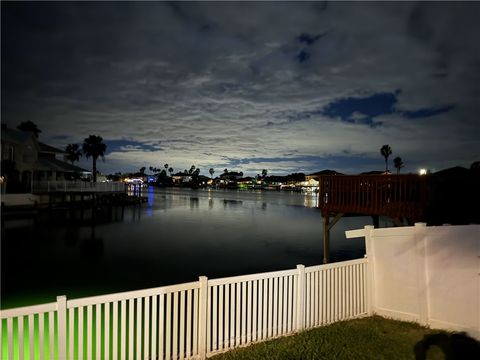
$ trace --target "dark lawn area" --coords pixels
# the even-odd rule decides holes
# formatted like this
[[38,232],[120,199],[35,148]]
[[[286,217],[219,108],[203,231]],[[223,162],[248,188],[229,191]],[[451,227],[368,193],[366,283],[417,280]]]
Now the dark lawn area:
[[245,348],[237,349],[211,358],[215,360],[252,359],[306,359],[449,359],[480,359],[480,343],[460,333],[451,333],[426,328],[414,323],[397,321],[375,316],[366,318],[341,322],[307,331],[294,335],[256,344]]

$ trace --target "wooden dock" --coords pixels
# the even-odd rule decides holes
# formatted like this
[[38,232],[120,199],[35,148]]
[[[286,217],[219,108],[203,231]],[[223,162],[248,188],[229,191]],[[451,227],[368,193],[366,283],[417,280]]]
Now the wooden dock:
[[96,208],[101,207],[124,206],[139,204],[147,202],[148,198],[143,196],[141,187],[135,186],[129,186],[123,183],[93,183],[62,181],[53,181],[49,182],[36,183],[31,194],[7,194],[2,197],[2,219],[14,217],[28,217],[36,215],[41,210],[66,210]]

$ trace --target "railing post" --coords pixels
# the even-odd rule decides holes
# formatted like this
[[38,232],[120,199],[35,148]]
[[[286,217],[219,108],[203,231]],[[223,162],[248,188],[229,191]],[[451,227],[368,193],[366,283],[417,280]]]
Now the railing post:
[[50,192],[50,181],[47,181],[47,192]]
[[297,309],[296,310],[297,318],[296,331],[300,331],[304,328],[305,312],[305,266],[300,264],[301,265],[297,265],[298,275],[298,282],[296,292],[296,305]]
[[[57,323],[58,331],[58,354],[60,359],[67,359],[67,320],[66,322],[67,316],[67,300],[66,296],[57,296],[57,317],[58,325]],[[53,333],[50,335],[53,336]]]
[[198,341],[198,351],[200,359],[206,359],[207,341],[206,342],[207,336],[206,337],[207,327],[207,311],[208,289],[208,278],[205,276],[200,276],[199,279],[200,286],[199,293],[199,318]]

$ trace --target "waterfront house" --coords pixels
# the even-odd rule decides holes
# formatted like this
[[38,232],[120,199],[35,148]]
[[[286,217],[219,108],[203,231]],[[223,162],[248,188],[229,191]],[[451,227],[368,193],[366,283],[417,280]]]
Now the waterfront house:
[[225,172],[220,175],[219,175],[217,184],[221,187],[236,188],[237,188],[237,184],[239,180],[243,177],[243,172],[238,172],[232,171],[230,172]]
[[225,172],[218,176],[221,182],[226,183],[233,181],[237,181],[243,177],[243,172],[237,172],[233,171],[229,172]]
[[33,182],[42,181],[70,180],[91,174],[89,171],[64,161],[65,152],[61,150],[40,142],[37,139],[31,132],[27,132],[11,129],[2,124],[1,141],[1,147],[2,173],[6,186],[6,191],[11,192],[29,192]]
[[172,180],[172,182],[174,185],[178,185],[187,184],[191,182],[193,178],[193,174],[191,174],[183,172],[179,172],[171,176]]
[[244,189],[249,189],[254,188],[256,182],[255,178],[251,177],[243,177],[239,179],[238,179],[237,183],[239,188]]

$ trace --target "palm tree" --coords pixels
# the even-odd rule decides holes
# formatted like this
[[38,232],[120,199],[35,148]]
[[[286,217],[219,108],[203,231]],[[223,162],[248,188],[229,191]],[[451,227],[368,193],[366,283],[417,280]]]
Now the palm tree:
[[226,167],[224,170],[224,174],[228,174],[228,170]]
[[381,154],[385,159],[386,171],[387,174],[388,172],[388,157],[392,154],[392,150],[390,146],[386,144],[387,145],[383,145],[380,150]]
[[96,164],[98,157],[101,157],[103,161],[106,150],[106,144],[103,143],[103,138],[99,136],[94,135],[90,135],[89,137],[84,139],[83,148],[83,152],[87,159],[92,156],[93,167],[92,165],[93,177],[93,181],[96,182],[97,175]]
[[139,171],[141,174],[144,174],[146,169],[147,168],[143,166],[143,167],[140,168]]
[[169,166],[166,162],[166,164],[164,164],[165,171],[168,171]]
[[32,132],[36,138],[38,138],[41,131],[37,126],[36,124],[31,121],[21,122],[17,127],[17,129],[23,131],[28,132]]
[[170,174],[170,178],[172,175],[174,170],[171,166],[170,168],[169,166],[168,171]]
[[267,169],[263,169],[262,172],[262,176],[265,177],[267,176],[268,170]]
[[213,168],[210,168],[209,171],[210,174],[213,179],[213,173],[214,175],[215,171]]
[[392,161],[394,162],[394,166],[397,170],[397,176],[400,172],[400,170],[403,166],[404,168],[404,164],[401,157],[397,157]]
[[149,169],[151,172],[155,174],[159,172],[160,170],[155,167],[150,166]]
[[192,174],[195,170],[196,169],[195,165],[192,165],[189,171],[189,174]]
[[67,154],[65,157],[66,160],[70,161],[72,165],[73,165],[75,161],[79,161],[80,157],[81,157],[82,153],[80,149],[78,144],[68,144],[65,149],[65,151]]

